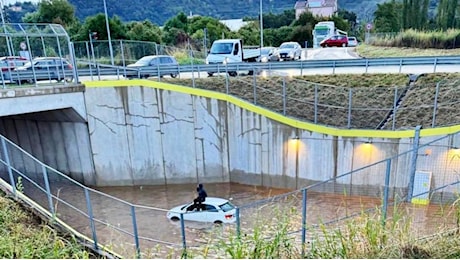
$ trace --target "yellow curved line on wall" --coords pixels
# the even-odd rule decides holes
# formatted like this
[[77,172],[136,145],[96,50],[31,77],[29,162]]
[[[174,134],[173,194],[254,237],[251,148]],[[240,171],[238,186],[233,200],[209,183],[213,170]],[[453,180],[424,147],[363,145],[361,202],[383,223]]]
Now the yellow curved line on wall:
[[[415,130],[399,130],[395,131],[387,130],[343,129],[319,125],[301,121],[287,117],[238,98],[222,93],[201,89],[177,85],[155,81],[142,79],[134,80],[116,80],[90,81],[82,82],[87,87],[119,87],[140,86],[149,87],[204,97],[230,102],[235,105],[242,108],[264,116],[278,122],[297,128],[313,132],[341,137],[385,138],[410,138],[415,136]],[[425,129],[421,129],[420,136],[424,137],[429,136],[437,136],[451,134],[460,131],[460,124],[454,126]]]

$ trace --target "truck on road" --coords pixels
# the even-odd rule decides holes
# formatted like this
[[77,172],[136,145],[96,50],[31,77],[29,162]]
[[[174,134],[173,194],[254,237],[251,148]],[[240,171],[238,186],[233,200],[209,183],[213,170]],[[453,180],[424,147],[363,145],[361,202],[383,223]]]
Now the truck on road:
[[[260,48],[244,48],[243,44],[241,39],[223,39],[214,41],[206,59],[206,64],[212,65],[213,64],[226,65],[231,63],[252,62],[257,62],[261,54]],[[211,69],[206,72],[211,76],[218,71],[215,69]],[[238,71],[228,71],[229,76],[236,76],[238,73]],[[253,71],[249,69],[249,74],[253,74]]]
[[334,21],[321,21],[323,22],[318,22],[315,26],[313,30],[313,48],[318,48],[323,40],[325,40],[335,35],[341,34],[347,36],[347,32],[340,30],[335,27],[335,25]]

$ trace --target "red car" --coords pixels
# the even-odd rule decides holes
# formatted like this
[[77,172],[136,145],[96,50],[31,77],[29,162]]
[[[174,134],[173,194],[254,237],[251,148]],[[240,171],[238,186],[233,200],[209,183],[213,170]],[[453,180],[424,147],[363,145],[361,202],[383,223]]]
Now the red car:
[[8,56],[6,57],[0,57],[0,65],[1,71],[4,71],[13,70],[17,67],[23,66],[28,60],[24,57],[14,56]]
[[332,46],[341,47],[347,47],[348,45],[348,37],[344,35],[336,35],[324,40],[320,43],[321,48],[322,47],[334,47]]

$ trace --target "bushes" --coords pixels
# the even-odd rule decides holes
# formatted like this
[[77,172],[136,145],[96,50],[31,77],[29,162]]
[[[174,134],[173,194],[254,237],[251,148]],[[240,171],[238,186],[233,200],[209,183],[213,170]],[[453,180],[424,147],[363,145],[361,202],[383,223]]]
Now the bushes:
[[460,47],[460,29],[450,29],[446,31],[419,31],[410,29],[395,35],[391,34],[374,37],[369,41],[370,44],[378,46],[393,47],[408,47],[426,49],[426,48],[445,49],[451,49]]

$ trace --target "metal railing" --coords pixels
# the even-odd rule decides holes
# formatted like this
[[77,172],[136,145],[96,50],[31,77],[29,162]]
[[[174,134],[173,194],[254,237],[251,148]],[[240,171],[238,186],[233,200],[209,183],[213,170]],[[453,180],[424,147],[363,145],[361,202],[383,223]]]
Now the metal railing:
[[[7,189],[14,195],[23,194],[48,211],[51,218],[61,220],[88,238],[94,249],[110,248],[118,254],[125,257],[145,257],[186,256],[188,252],[196,257],[203,245],[219,256],[223,256],[219,245],[200,242],[194,228],[189,228],[182,214],[178,227],[166,221],[166,209],[133,204],[82,185],[39,161],[12,142],[1,136],[0,169],[0,176],[8,185]],[[320,224],[339,224],[346,219],[355,217],[364,211],[381,208],[382,220],[386,221],[390,204],[396,204],[407,207],[411,207],[410,201],[419,198],[441,204],[450,203],[456,200],[459,180],[446,175],[443,182],[431,183],[428,189],[422,191],[414,190],[414,187],[427,187],[426,183],[421,183],[407,175],[404,167],[392,174],[401,156],[414,156],[415,164],[420,150],[438,146],[444,143],[449,136],[445,136],[426,143],[398,155],[337,176],[328,180],[311,182],[302,189],[239,206],[236,215],[236,225],[230,227],[227,234],[218,234],[221,240],[232,234],[239,236],[243,233],[247,234],[254,231],[260,216],[272,216],[263,220],[266,227],[276,227],[284,218],[289,217],[288,233],[300,238],[296,242],[300,247],[315,237],[313,235]],[[431,234],[437,231],[438,224],[452,229],[457,220],[453,218],[444,218],[428,222],[437,224],[424,229],[426,232],[417,236]],[[171,234],[162,239],[155,238],[156,230],[155,226],[164,224],[171,225]],[[394,178],[407,178],[407,186],[396,187]],[[420,226],[428,223],[414,223],[413,232],[419,232]],[[446,168],[435,168],[435,174],[447,172]],[[329,207],[324,207],[324,203],[335,203]],[[112,212],[110,208],[116,208],[118,212]],[[153,253],[152,248],[158,249]]]

